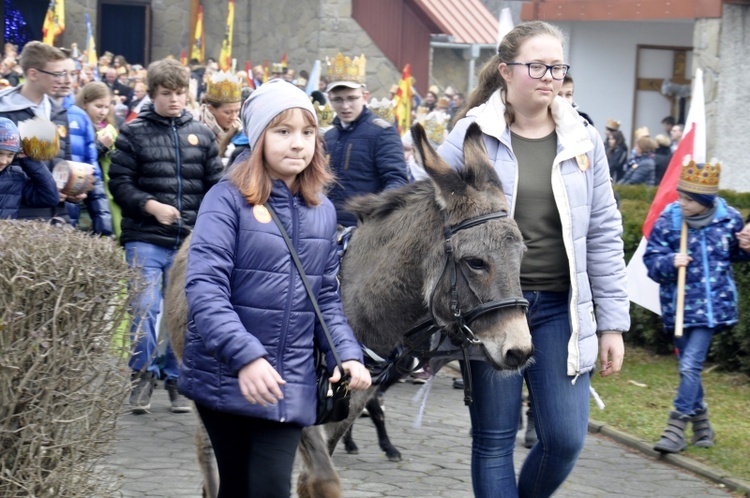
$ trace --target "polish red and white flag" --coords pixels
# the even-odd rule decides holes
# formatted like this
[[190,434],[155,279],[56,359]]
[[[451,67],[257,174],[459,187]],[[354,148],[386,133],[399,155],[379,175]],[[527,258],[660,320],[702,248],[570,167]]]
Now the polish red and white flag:
[[691,101],[684,130],[683,137],[673,155],[650,208],[642,229],[643,236],[638,247],[627,266],[629,300],[657,314],[661,314],[659,299],[659,285],[648,277],[647,272],[643,259],[648,237],[654,224],[667,205],[677,200],[678,195],[676,190],[683,164],[692,158],[697,163],[706,163],[706,130],[705,107],[703,84],[703,73],[702,69],[696,69],[691,95]]

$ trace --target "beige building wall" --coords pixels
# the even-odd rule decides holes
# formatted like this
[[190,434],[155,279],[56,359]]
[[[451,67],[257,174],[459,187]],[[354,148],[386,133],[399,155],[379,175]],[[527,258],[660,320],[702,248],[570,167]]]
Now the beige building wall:
[[[750,76],[750,66],[747,61],[748,46],[748,32],[747,28],[750,24],[750,5],[741,5],[725,4],[721,21],[721,29],[716,49],[717,57],[716,64],[720,66],[720,78],[716,95],[715,117],[712,121],[715,132],[715,147],[710,149],[723,165],[720,183],[720,187],[743,192],[750,192],[750,170],[748,156],[750,149],[750,87],[747,83]],[[720,63],[718,59],[719,51],[721,56]]]

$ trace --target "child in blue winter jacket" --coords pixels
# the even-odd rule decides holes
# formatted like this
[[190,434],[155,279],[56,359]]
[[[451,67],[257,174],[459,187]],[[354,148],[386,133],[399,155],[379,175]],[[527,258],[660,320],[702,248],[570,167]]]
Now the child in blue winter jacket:
[[[316,114],[306,93],[281,79],[265,83],[247,99],[241,114],[251,153],[247,159],[236,161],[226,176],[207,193],[201,204],[189,249],[185,289],[189,308],[189,321],[178,385],[181,392],[195,401],[198,412],[214,447],[220,480],[219,497],[290,496],[294,457],[303,428],[315,422],[316,391],[315,386],[314,343],[326,353],[328,365],[336,364],[282,235],[266,206],[273,210],[294,244],[346,372],[351,376],[350,389],[368,389],[371,377],[362,363],[362,352],[345,317],[336,281],[338,269],[337,223],[335,207],[323,194],[323,188],[331,179],[317,129]],[[336,369],[330,381],[337,382],[341,373]]]
[[[685,266],[684,315],[682,336],[673,338],[679,357],[680,382],[666,428],[653,449],[663,453],[678,453],[687,447],[685,432],[687,422],[692,422],[693,430],[692,443],[697,447],[711,447],[714,443],[714,433],[709,421],[701,378],[701,373],[713,335],[735,325],[738,320],[738,298],[730,262],[750,260],[750,255],[741,248],[736,234],[743,229],[743,221],[739,212],[717,196],[720,172],[720,164],[697,164],[691,162],[683,167],[678,185],[679,200],[667,206],[653,227],[643,259],[650,278],[660,284],[660,301],[664,326],[668,333],[674,333],[675,325],[678,269]],[[687,224],[687,252],[679,252],[682,222]]]
[[46,165],[26,157],[19,157],[20,166],[11,164],[16,154],[21,151],[19,133],[15,124],[7,118],[0,118],[0,219],[11,218],[17,218],[21,203],[33,207],[55,207],[59,201],[59,194],[53,177]]

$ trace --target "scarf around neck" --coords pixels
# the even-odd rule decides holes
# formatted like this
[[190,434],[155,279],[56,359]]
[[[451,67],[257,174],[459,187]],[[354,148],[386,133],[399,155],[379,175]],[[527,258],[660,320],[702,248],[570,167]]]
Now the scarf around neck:
[[701,229],[709,225],[717,211],[717,205],[716,201],[712,207],[711,207],[704,213],[684,218],[686,223],[690,228],[697,229]]

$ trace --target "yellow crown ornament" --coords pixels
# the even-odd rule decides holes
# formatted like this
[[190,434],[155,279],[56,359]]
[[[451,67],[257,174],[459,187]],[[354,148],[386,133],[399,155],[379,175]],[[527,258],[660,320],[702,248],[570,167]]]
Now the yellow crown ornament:
[[67,131],[63,126],[61,130],[53,123],[49,120],[40,117],[37,117],[23,121],[18,124],[19,135],[21,136],[21,146],[24,154],[32,159],[39,161],[51,160],[58,155],[60,148],[59,138],[61,133],[64,137]]
[[313,106],[315,110],[317,116],[318,124],[319,128],[326,128],[331,126],[334,118],[334,112],[329,103],[327,101],[324,106],[313,102]]
[[680,177],[677,188],[678,190],[690,193],[712,195],[717,195],[719,188],[719,182],[721,170],[721,166],[715,158],[712,163],[696,163],[690,156],[686,156],[682,168]]
[[395,124],[395,112],[394,101],[384,98],[379,101],[375,98],[373,98],[368,106],[371,111],[380,118],[391,124]]
[[428,140],[434,145],[439,145],[444,142],[446,135],[446,129],[451,116],[448,113],[438,110],[431,112],[424,117],[423,123]]
[[208,82],[205,98],[208,103],[213,104],[233,103],[241,101],[241,95],[242,83],[238,77],[227,72],[217,72],[212,74]]
[[329,91],[337,86],[346,86],[352,88],[357,88],[366,85],[366,59],[364,54],[354,58],[353,60],[339,52],[333,59],[326,58],[327,68],[327,80],[329,84],[326,91]]

